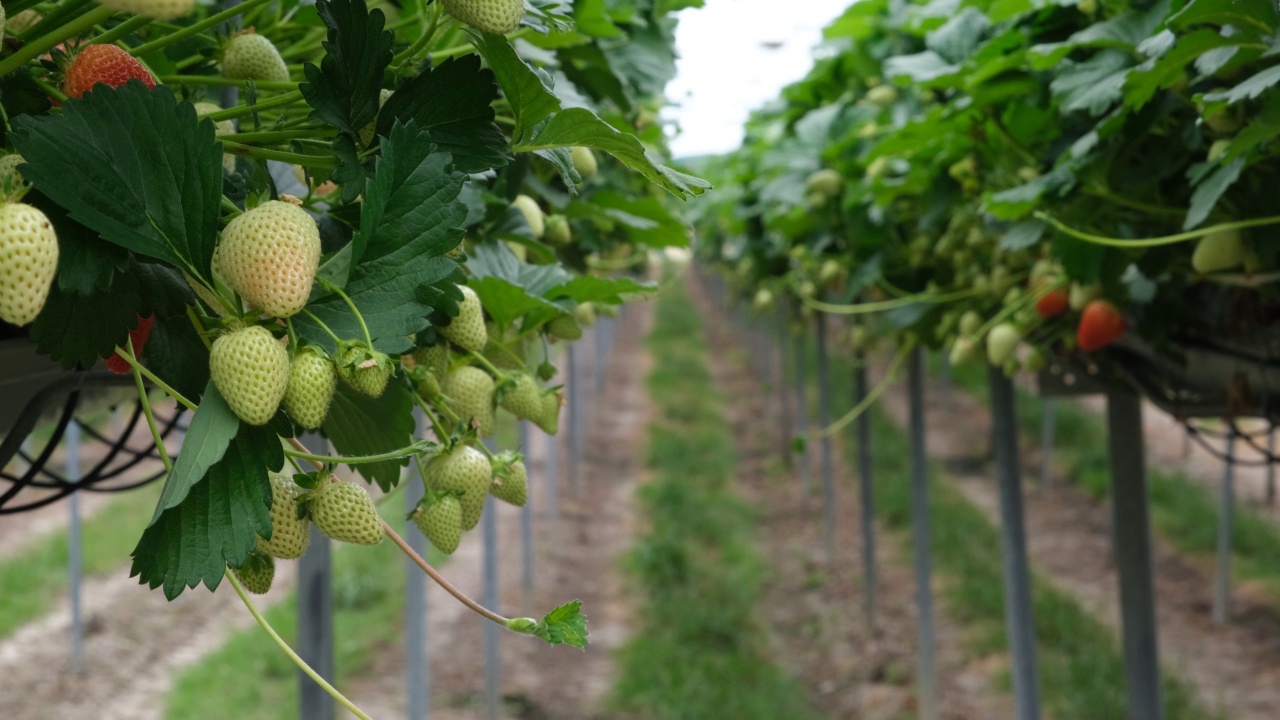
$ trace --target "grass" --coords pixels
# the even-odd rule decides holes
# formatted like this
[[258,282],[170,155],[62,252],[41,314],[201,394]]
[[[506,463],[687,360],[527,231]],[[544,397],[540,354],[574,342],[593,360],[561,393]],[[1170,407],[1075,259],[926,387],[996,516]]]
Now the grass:
[[[1152,523],[1156,532],[1181,552],[1192,555],[1210,556],[1216,552],[1219,515],[1219,499],[1209,487],[1182,474],[1163,472],[1148,467],[1148,478]],[[1070,402],[1058,401],[1055,410],[1055,459],[1067,469],[1067,480],[1097,498],[1106,498],[1111,491],[1105,419]],[[1275,601],[1280,601],[1280,532],[1275,523],[1246,504],[1237,503],[1232,532],[1232,570],[1235,578],[1253,583]],[[1017,392],[1018,428],[1025,439],[1040,443],[1044,400],[1020,388]],[[987,398],[987,385],[984,367],[966,366],[953,369],[953,377],[957,386],[978,397]]]
[[784,718],[799,720],[816,717],[801,687],[771,663],[758,613],[765,564],[753,549],[751,511],[733,497],[730,481],[734,468],[734,447],[720,398],[708,389],[711,385],[699,320],[681,286],[673,286],[658,301],[656,326],[648,341],[657,363],[647,381],[659,418],[651,425],[647,459],[655,477],[639,493],[650,527],[627,556],[626,567],[637,596],[638,628],[620,655],[614,702],[621,710],[654,720],[689,720],[719,717],[746,720]]
[[[0,587],[5,589],[0,595],[0,638],[6,637],[24,624],[47,613],[52,599],[66,592],[69,582],[68,562],[69,550],[67,529],[63,528],[41,539],[19,553],[0,562]],[[162,483],[155,482],[141,488],[123,493],[82,522],[82,549],[83,571],[86,576],[101,574],[126,564],[143,528],[149,520],[159,496]]]
[[[1108,628],[1088,613],[1074,598],[1036,578],[1032,589],[1041,698],[1047,714],[1058,720],[1092,720],[1127,716],[1123,659],[1118,640]],[[936,463],[930,463],[930,539],[935,575],[942,579],[940,597],[950,615],[965,625],[968,651],[974,659],[1006,652],[1002,559],[998,529],[948,481]],[[871,416],[877,514],[910,552],[910,453],[906,435],[873,405]],[[1203,707],[1191,685],[1166,673],[1164,683],[1165,716],[1171,720],[1202,720],[1219,717]],[[852,397],[852,363],[848,358],[832,357],[831,392],[834,398]],[[1060,437],[1064,445],[1077,448],[1082,439],[1065,431]],[[844,443],[850,467],[856,462],[856,444]],[[809,347],[809,365],[816,368],[813,347]]]

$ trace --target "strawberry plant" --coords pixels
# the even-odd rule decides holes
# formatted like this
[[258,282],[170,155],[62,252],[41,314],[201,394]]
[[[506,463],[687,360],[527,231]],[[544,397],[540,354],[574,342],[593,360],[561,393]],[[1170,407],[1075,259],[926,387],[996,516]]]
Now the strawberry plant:
[[[555,433],[562,396],[543,382],[555,374],[553,344],[577,340],[596,312],[653,291],[637,277],[650,249],[688,244],[688,227],[662,193],[688,200],[710,185],[662,163],[664,133],[652,120],[674,65],[671,11],[696,1],[622,8],[606,3],[435,1],[393,4],[377,0],[249,0],[222,10],[181,0],[115,0],[97,4],[16,0],[0,58],[4,156],[0,156],[0,334],[28,338],[35,350],[72,371],[99,363],[132,373],[168,475],[158,507],[133,551],[132,574],[171,599],[196,585],[266,591],[276,564],[304,553],[311,523],[338,541],[372,545],[388,537],[473,611],[516,632],[582,648],[587,636],[578,603],[567,603],[540,620],[503,617],[456,591],[383,522],[361,483],[334,481],[333,470],[345,464],[386,492],[402,481],[423,482],[429,490],[415,521],[441,549],[453,550],[480,518],[488,493],[520,505],[527,494],[522,457],[511,449],[494,455],[480,443],[501,407]],[[148,383],[195,413],[180,453],[170,459],[151,417]],[[313,428],[329,440],[335,454],[309,452],[297,436]],[[431,438],[414,438],[416,409],[430,420]],[[556,217],[549,239],[543,215]]]
[[[824,48],[807,76],[749,119],[743,149],[704,167],[723,189],[696,210],[702,260],[722,267],[744,299],[794,297],[798,319],[820,312],[858,315],[873,335],[947,351],[958,362],[978,357],[974,347],[997,348],[988,358],[1010,371],[1042,366],[1047,358],[1086,365],[1121,380],[1143,375],[1142,362],[1182,367],[1189,351],[1209,353],[1231,365],[1268,363],[1270,351],[1259,339],[1277,308],[1273,286],[1280,258],[1266,238],[1280,221],[1270,200],[1280,157],[1280,66],[1266,49],[1280,26],[1275,3],[1222,0],[1120,0],[1103,3],[869,0],[853,4],[825,29]],[[1188,367],[1151,395],[1159,403],[1191,379],[1232,412],[1266,411],[1265,391],[1243,399],[1226,374],[1205,379]]]

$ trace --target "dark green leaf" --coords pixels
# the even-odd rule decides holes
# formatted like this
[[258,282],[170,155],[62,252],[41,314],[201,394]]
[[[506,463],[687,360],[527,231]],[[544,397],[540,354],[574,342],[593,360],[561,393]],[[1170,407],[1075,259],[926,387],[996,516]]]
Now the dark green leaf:
[[1121,98],[1126,79],[1130,71],[1131,60],[1127,55],[1117,52],[1105,51],[1082,63],[1064,63],[1061,74],[1051,82],[1050,87],[1065,111],[1083,110],[1094,116],[1100,115]]
[[1261,0],[1193,0],[1180,11],[1169,18],[1168,23],[1175,28],[1184,28],[1195,24],[1228,25],[1269,33],[1278,26],[1277,9],[1273,3]]
[[497,87],[492,70],[481,68],[479,56],[468,55],[458,59],[451,59],[408,80],[388,100],[378,118],[378,134],[387,135],[396,119],[405,124],[411,120],[420,128],[428,130],[439,150],[452,154],[455,169],[467,173],[476,173],[506,165],[509,157],[507,138],[494,122],[495,114],[491,104],[497,98]]
[[1255,98],[1273,86],[1280,82],[1280,64],[1261,71],[1224,92],[1207,93],[1203,98],[1209,102],[1215,102],[1225,100],[1231,104]]
[[215,140],[212,121],[198,121],[191,103],[180,103],[166,86],[151,90],[134,80],[115,90],[100,89],[65,103],[61,113],[37,117],[28,115],[13,118],[14,130],[9,137],[28,162],[23,171],[39,190],[67,210],[72,218],[112,242],[140,254],[159,259],[207,280],[217,232],[222,184],[221,147]]
[[384,30],[385,16],[381,10],[369,11],[364,0],[318,0],[316,7],[328,30],[327,41],[323,43],[326,53],[319,68],[309,62],[304,68],[307,81],[298,87],[313,110],[311,116],[333,125],[353,137],[378,115],[380,90],[384,70],[392,60],[391,46],[394,39],[393,33]]
[[61,363],[64,368],[91,367],[101,358],[110,357],[116,347],[127,340],[129,331],[137,325],[137,319],[143,304],[137,280],[129,274],[119,274],[109,290],[99,289],[88,295],[66,293],[55,283],[42,311],[33,324],[30,333],[31,340],[37,344],[37,351]]
[[1189,230],[1203,223],[1209,216],[1221,195],[1237,181],[1245,163],[1245,158],[1238,158],[1226,165],[1218,167],[1198,184],[1191,198],[1190,206],[1183,225],[1183,230]]
[[1000,249],[1007,251],[1015,251],[1031,247],[1038,243],[1047,227],[1042,221],[1034,220],[1025,220],[1015,224],[1007,231],[1001,239],[999,245]]
[[81,295],[90,295],[97,291],[104,291],[110,288],[116,273],[125,271],[129,264],[129,253],[124,248],[104,240],[95,233],[69,217],[63,208],[38,191],[31,191],[23,198],[25,202],[41,210],[53,223],[58,240],[59,248],[57,283],[64,292]]
[[[395,450],[412,444],[416,423],[413,416],[414,403],[409,385],[398,378],[393,378],[380,398],[370,398],[340,383],[335,395],[323,429],[338,453],[349,456],[372,455]],[[377,483],[384,492],[398,484],[402,467],[407,464],[407,458],[373,463],[364,463],[353,466],[366,480]]]
[[213,465],[221,460],[240,429],[239,421],[210,380],[205,389],[203,400],[192,419],[184,440],[182,451],[174,463],[173,470],[165,484],[161,497],[149,524],[154,524],[164,511],[171,509],[184,502],[193,487],[201,481]]
[[534,70],[518,56],[505,37],[472,31],[471,35],[474,46],[485,59],[496,76],[511,107],[516,121],[516,141],[523,141],[531,135],[536,125],[561,108],[560,101]]
[[[163,585],[165,596],[172,600],[187,587],[194,587],[202,582],[212,591],[218,586],[228,565],[239,566],[256,544],[258,535],[269,535],[271,527],[269,509],[272,497],[267,471],[280,469],[285,461],[278,436],[264,428],[241,425],[235,438],[203,477],[195,478],[175,504],[166,507],[164,497],[156,517],[144,532],[133,554],[131,574],[153,589]],[[211,386],[205,401],[217,393]],[[176,483],[171,477],[166,485]]]
[[698,195],[711,187],[707,181],[674,170],[663,165],[633,136],[614,129],[589,110],[581,108],[569,108],[554,115],[529,142],[515,147],[517,152],[529,152],[558,147],[585,146],[608,152],[633,170],[682,199]]
[[159,318],[155,321],[144,354],[147,367],[178,392],[193,402],[201,402],[202,393],[209,381],[209,351],[186,315],[179,315],[169,318]]
[[[427,326],[427,316],[435,305],[439,292],[430,287],[458,272],[457,264],[443,255],[460,243],[466,207],[457,199],[466,177],[449,169],[450,155],[436,151],[428,134],[412,124],[395,126],[383,145],[375,176],[365,195],[359,232],[352,243],[351,269],[345,290],[360,310],[377,348],[389,354],[398,354],[412,347],[408,338]],[[344,339],[363,338],[360,324],[341,297],[318,289],[307,308]],[[334,341],[309,319],[301,315],[294,318],[295,327],[310,340],[334,351]]]
[[622,32],[611,22],[608,16],[608,10],[605,0],[578,0],[573,7],[575,27],[582,32],[597,38],[612,38],[621,36]]

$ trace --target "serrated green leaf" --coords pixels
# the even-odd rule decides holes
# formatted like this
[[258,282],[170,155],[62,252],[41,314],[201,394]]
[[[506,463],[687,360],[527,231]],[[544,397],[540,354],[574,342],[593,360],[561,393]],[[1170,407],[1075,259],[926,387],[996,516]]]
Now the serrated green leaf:
[[[153,589],[162,585],[167,598],[174,599],[187,587],[193,588],[202,582],[211,590],[217,589],[227,565],[238,566],[256,545],[258,535],[269,534],[271,526],[269,510],[272,497],[268,471],[281,469],[284,463],[283,452],[278,436],[264,428],[239,424],[239,430],[222,455],[202,477],[195,477],[172,505],[165,504],[178,495],[168,490],[175,478],[169,479],[156,516],[146,529],[134,550],[131,574]],[[207,391],[206,404],[217,391],[211,385]]]
[[609,19],[607,6],[605,0],[578,0],[574,5],[573,10],[575,27],[582,32],[597,38],[615,38],[623,34],[615,24]]
[[[436,151],[428,134],[413,123],[395,125],[383,144],[375,175],[366,192],[361,214],[360,229],[352,243],[351,268],[345,290],[362,314],[378,350],[397,355],[413,346],[408,338],[427,326],[427,316],[436,305],[440,294],[432,286],[458,274],[458,265],[443,255],[460,243],[466,209],[458,198],[466,176],[450,169],[450,155]],[[363,338],[363,330],[341,296],[318,289],[307,308],[343,339]],[[292,318],[296,328],[305,338],[334,352],[334,341],[310,319],[302,315]]]
[[919,53],[890,57],[884,62],[884,72],[889,79],[908,79],[914,82],[924,84],[947,80],[959,75],[963,67],[948,62],[939,54],[930,49]]
[[559,147],[584,146],[608,152],[630,168],[681,199],[685,199],[701,194],[712,186],[707,181],[674,170],[662,164],[633,136],[616,130],[590,111],[583,108],[570,108],[555,114],[530,141],[515,147],[516,152],[528,152]]
[[517,55],[507,39],[502,36],[470,31],[473,44],[490,66],[511,106],[516,123],[515,140],[520,141],[527,139],[537,125],[562,107],[559,99],[528,64]]
[[1231,104],[1255,98],[1273,86],[1280,82],[1280,66],[1273,66],[1259,72],[1228,90],[1224,92],[1209,93],[1204,96],[1205,101],[1216,102],[1224,100]]
[[109,289],[116,274],[125,271],[129,265],[129,253],[122,247],[102,240],[98,235],[68,216],[64,209],[37,190],[33,190],[24,197],[23,201],[41,210],[52,222],[58,239],[59,253],[56,281],[59,287],[65,292],[78,295],[91,295],[96,291]]
[[533,153],[549,162],[558,171],[570,197],[574,197],[578,195],[577,185],[583,181],[573,164],[570,148],[554,148],[545,150],[538,150]]
[[990,27],[990,21],[978,8],[968,7],[926,36],[926,46],[950,62],[962,62],[971,55],[981,41],[983,33]]
[[543,619],[534,630],[533,634],[551,644],[566,644],[579,649],[584,649],[588,642],[588,633],[586,629],[587,618],[581,612],[581,601],[576,600],[560,606],[545,615]]
[[128,273],[117,275],[110,289],[97,289],[87,295],[66,293],[55,282],[43,309],[31,327],[30,338],[37,346],[37,351],[60,363],[66,369],[93,367],[99,358],[110,357],[116,346],[126,342],[129,330],[135,327],[143,304],[137,280]]
[[318,0],[316,8],[328,31],[324,46],[326,53],[319,68],[309,62],[303,67],[307,82],[300,84],[299,90],[312,109],[311,116],[334,126],[353,137],[378,115],[380,91],[383,73],[392,60],[391,46],[394,40],[394,33],[384,30],[385,16],[380,9],[369,11],[364,0]]
[[[688,247],[691,231],[686,223],[673,215],[668,205],[657,198],[651,197],[630,198],[613,191],[594,192],[587,205],[600,208],[607,216],[620,223],[628,238],[634,242],[655,248],[674,247]],[[576,206],[575,214],[582,212],[581,206]]]
[[1105,112],[1110,106],[1121,98],[1127,77],[1131,70],[1131,57],[1119,52],[1105,51],[1082,63],[1065,65],[1062,72],[1050,84],[1051,90],[1065,111],[1083,110],[1095,117]]
[[209,265],[216,239],[222,186],[221,145],[215,141],[213,122],[197,120],[192,104],[179,101],[166,86],[149,90],[135,79],[114,90],[99,89],[64,104],[61,113],[39,116],[25,115],[13,118],[14,131],[8,136],[28,162],[23,171],[40,191],[67,210],[73,219],[112,242],[134,252],[172,264],[208,280]]
[[1182,28],[1197,24],[1228,25],[1269,33],[1275,30],[1278,21],[1277,10],[1273,3],[1264,1],[1214,0],[1194,0],[1168,19],[1168,24],[1176,29]]
[[554,308],[557,314],[563,310],[544,299],[530,294],[523,288],[509,281],[493,276],[469,280],[468,284],[477,294],[483,306],[499,327],[507,327],[519,317],[539,309]]
[[1043,235],[1047,226],[1040,220],[1031,219],[1014,224],[1002,237],[999,244],[999,249],[1007,251],[1015,251],[1031,247],[1038,243]]
[[491,104],[498,96],[494,73],[490,70],[481,68],[479,56],[468,55],[458,59],[451,59],[403,83],[386,103],[378,117],[378,134],[386,136],[397,119],[404,124],[412,120],[420,128],[427,130],[440,151],[451,153],[455,169],[467,173],[477,173],[507,165],[510,154],[506,137],[494,121],[495,113]]
[[194,415],[185,437],[182,450],[174,464],[173,470],[166,482],[160,499],[149,525],[155,523],[163,512],[180,504],[184,501],[193,487],[203,479],[211,467],[223,457],[240,428],[240,422],[210,380],[205,389],[204,398]]
[[1189,230],[1198,226],[1206,220],[1224,192],[1237,181],[1245,164],[1245,158],[1238,158],[1225,165],[1216,168],[1197,184],[1196,189],[1192,195],[1188,212],[1183,225],[1183,230]]
[[[399,378],[392,378],[383,395],[377,398],[370,398],[340,383],[333,400],[323,428],[325,434],[339,453],[350,456],[379,454],[407,446],[412,443],[416,424],[412,414],[414,403],[409,386]],[[377,483],[383,491],[388,491],[399,482],[401,468],[408,463],[407,458],[373,463],[364,463],[353,466],[366,480]]]
[[178,315],[173,317],[156,319],[143,355],[149,369],[186,398],[194,402],[201,402],[203,391],[209,382],[209,351],[187,316]]

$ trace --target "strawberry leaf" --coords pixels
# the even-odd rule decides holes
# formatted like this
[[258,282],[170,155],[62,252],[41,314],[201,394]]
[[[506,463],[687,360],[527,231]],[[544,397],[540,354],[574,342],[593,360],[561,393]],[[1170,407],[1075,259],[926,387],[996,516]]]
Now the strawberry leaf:
[[515,141],[524,142],[530,138],[536,125],[561,108],[560,100],[551,90],[546,81],[536,71],[517,55],[507,39],[503,36],[470,31],[473,44],[493,70],[512,109],[516,122]]
[[588,633],[586,629],[587,617],[580,612],[582,601],[575,600],[560,606],[545,615],[542,621],[532,630],[532,634],[544,640],[550,645],[566,644],[579,649],[586,649]]
[[[427,326],[426,315],[445,303],[444,286],[460,275],[457,264],[443,255],[460,243],[466,208],[458,197],[466,177],[450,168],[450,155],[437,151],[428,134],[412,123],[395,125],[382,147],[375,174],[366,191],[360,218],[360,229],[352,240],[350,253],[339,253],[334,262],[349,263],[348,279],[343,289],[359,309],[377,350],[394,355],[412,348],[409,338]],[[344,300],[336,294],[317,289],[307,308],[343,339],[363,338],[363,328]],[[337,345],[310,317],[294,316],[294,326],[305,338],[334,352]],[[342,276],[339,272],[321,269],[325,277]]]
[[405,123],[415,121],[418,127],[427,130],[440,151],[453,155],[455,170],[467,173],[476,173],[507,165],[510,154],[506,137],[494,121],[495,113],[491,104],[497,97],[497,87],[492,70],[481,68],[479,56],[469,55],[459,59],[451,59],[410,79],[400,86],[387,102],[378,116],[377,134],[386,136],[396,120]]
[[326,53],[319,68],[309,62],[303,67],[307,82],[300,85],[299,90],[313,110],[311,116],[333,125],[353,137],[378,115],[380,87],[384,71],[392,60],[393,32],[384,30],[385,16],[381,10],[369,11],[364,0],[320,0],[315,4],[320,17],[328,29],[327,40],[323,43]]
[[607,152],[629,167],[682,200],[699,195],[712,186],[707,181],[677,171],[662,164],[632,135],[618,131],[591,111],[583,108],[569,108],[556,114],[536,132],[536,136],[515,146],[516,152],[533,152],[559,147],[586,146]]
[[207,280],[217,232],[222,184],[221,147],[216,141],[212,121],[197,121],[192,104],[179,101],[166,86],[148,90],[140,81],[132,80],[115,90],[100,89],[64,104],[61,113],[40,116],[24,115],[13,118],[11,139],[27,162],[22,171],[42,193],[67,210],[71,217],[107,240],[139,254],[164,261]]
[[167,482],[154,516],[134,550],[131,574],[152,588],[163,586],[166,597],[172,600],[186,588],[203,583],[211,590],[216,589],[227,565],[239,566],[256,544],[257,535],[269,534],[271,493],[267,470],[282,468],[285,458],[277,435],[265,428],[239,424],[211,382],[184,443],[184,450]]
[[58,284],[54,284],[43,309],[31,327],[30,338],[37,346],[37,352],[47,355],[67,369],[92,367],[100,358],[109,357],[116,347],[127,340],[129,331],[137,324],[137,316],[143,304],[137,280],[129,273],[117,275],[109,289],[101,288],[88,295],[65,292]]
[[[412,412],[414,404],[409,386],[393,378],[380,398],[370,398],[342,384],[337,388],[323,430],[339,453],[350,456],[379,454],[412,444],[416,425]],[[362,463],[354,466],[368,481],[377,483],[384,492],[398,484],[402,468],[409,461],[405,458],[374,463]]]

